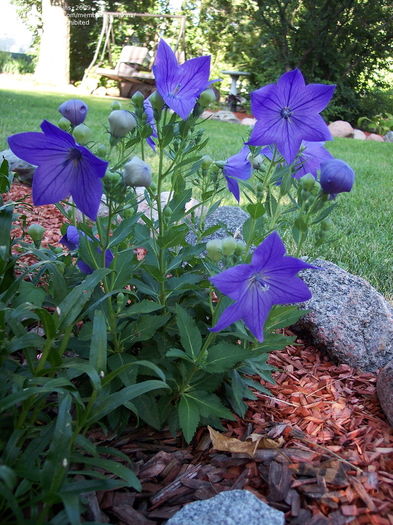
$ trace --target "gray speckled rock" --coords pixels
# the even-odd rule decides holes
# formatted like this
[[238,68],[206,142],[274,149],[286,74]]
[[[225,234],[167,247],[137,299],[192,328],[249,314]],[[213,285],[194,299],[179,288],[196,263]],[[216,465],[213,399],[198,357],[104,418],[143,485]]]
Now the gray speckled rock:
[[391,131],[393,130],[389,131],[385,134],[383,138],[385,142],[389,142],[393,143],[393,131]]
[[380,404],[391,426],[393,427],[393,359],[382,369],[380,371],[377,378],[377,393]]
[[[219,239],[224,238],[231,234],[237,238],[242,238],[242,227],[249,217],[249,214],[240,208],[229,206],[220,206],[205,219],[205,230],[215,225],[222,224],[223,227],[219,229],[212,234],[204,238],[204,241],[219,238]],[[190,244],[195,244],[196,238],[192,232],[187,235],[187,242]]]
[[310,310],[293,328],[298,333],[311,337],[312,342],[319,348],[325,350],[336,361],[367,371],[371,372],[385,365],[393,359],[393,309],[380,293],[379,293],[365,280],[347,272],[331,262],[320,260],[315,262],[324,270],[308,270],[301,272],[301,276],[313,293],[313,297],[308,301],[299,305]]
[[226,122],[236,123],[240,123],[240,121],[236,116],[235,114],[230,111],[223,110],[215,112],[210,116],[214,120],[218,120]]
[[0,152],[0,161],[1,163],[4,157],[8,162],[9,166],[9,171],[17,173],[21,181],[27,184],[31,184],[32,180],[36,167],[29,163],[22,160],[18,157],[9,149]]
[[171,518],[166,525],[284,525],[284,514],[261,501],[249,491],[243,490],[234,490],[232,491],[225,491],[210,499],[194,502],[186,505]]

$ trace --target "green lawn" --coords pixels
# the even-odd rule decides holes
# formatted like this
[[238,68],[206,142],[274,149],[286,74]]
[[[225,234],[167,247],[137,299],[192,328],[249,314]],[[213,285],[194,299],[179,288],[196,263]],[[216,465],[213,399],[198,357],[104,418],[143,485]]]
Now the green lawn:
[[[346,161],[353,167],[356,173],[356,183],[351,193],[340,196],[338,200],[339,204],[334,217],[336,242],[323,250],[320,255],[365,278],[389,299],[393,300],[393,257],[392,253],[393,225],[393,144],[358,141],[347,139],[336,139],[326,145],[333,155]],[[71,96],[48,93],[15,92],[0,90],[0,150],[7,147],[6,136],[18,132],[39,130],[39,124],[43,118],[56,123],[59,117],[57,106]],[[247,138],[248,128],[240,125],[210,121],[203,124],[211,140],[206,152],[216,159],[224,159],[238,151],[241,147],[242,141]],[[92,97],[80,97],[88,103],[90,109],[87,124],[93,129],[95,140],[106,141],[106,133],[102,126],[110,110],[111,100]]]

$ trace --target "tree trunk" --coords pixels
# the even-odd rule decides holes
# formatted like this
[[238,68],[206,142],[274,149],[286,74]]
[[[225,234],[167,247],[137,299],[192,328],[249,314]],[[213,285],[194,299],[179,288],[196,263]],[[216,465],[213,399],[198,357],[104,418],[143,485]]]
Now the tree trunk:
[[64,85],[69,84],[69,69],[70,23],[64,0],[42,0],[42,30],[39,55],[35,74],[37,79],[41,82],[56,85]]

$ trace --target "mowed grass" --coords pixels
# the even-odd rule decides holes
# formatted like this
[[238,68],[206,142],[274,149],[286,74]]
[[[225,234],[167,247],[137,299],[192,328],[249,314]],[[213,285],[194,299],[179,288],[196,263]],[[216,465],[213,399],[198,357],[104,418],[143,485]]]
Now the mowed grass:
[[[332,218],[334,225],[333,235],[335,242],[321,249],[318,255],[338,264],[352,273],[362,276],[389,299],[393,301],[393,205],[393,144],[345,139],[336,139],[325,145],[335,157],[343,159],[352,166],[356,174],[356,182],[352,192],[338,196],[338,205]],[[11,134],[26,131],[39,131],[39,124],[45,118],[56,124],[59,116],[57,107],[70,96],[50,93],[24,92],[13,92],[0,89],[0,150],[7,148],[6,137]],[[206,152],[216,160],[223,160],[240,150],[243,141],[247,139],[249,128],[245,126],[214,121],[209,121],[202,124],[210,140]],[[89,105],[89,114],[86,123],[92,128],[95,140],[106,142],[108,137],[104,128],[112,100],[93,97],[79,97]]]

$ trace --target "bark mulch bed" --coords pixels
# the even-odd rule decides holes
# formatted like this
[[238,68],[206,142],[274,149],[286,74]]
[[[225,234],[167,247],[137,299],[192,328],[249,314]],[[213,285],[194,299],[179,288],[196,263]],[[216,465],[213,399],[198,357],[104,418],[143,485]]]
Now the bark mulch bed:
[[[211,497],[223,490],[247,489],[272,506],[285,512],[287,525],[339,525],[347,523],[358,525],[393,525],[393,431],[388,425],[377,400],[375,374],[359,372],[347,365],[335,365],[316,349],[298,340],[297,344],[271,354],[268,362],[279,369],[274,373],[275,385],[264,384],[271,390],[273,397],[257,393],[258,399],[250,402],[245,418],[226,423],[226,431],[218,437],[226,451],[213,449],[208,429],[203,428],[198,431],[191,445],[187,446],[180,437],[144,428],[118,436],[106,437],[97,432],[96,441],[120,448],[132,461],[143,486],[141,494],[130,489],[86,494],[89,519],[121,525],[145,525],[162,524],[186,503]],[[38,222],[48,229],[43,243],[58,244],[62,215],[52,206],[33,207],[28,214],[27,223]],[[16,199],[31,192],[26,186],[14,184],[10,197]]]

